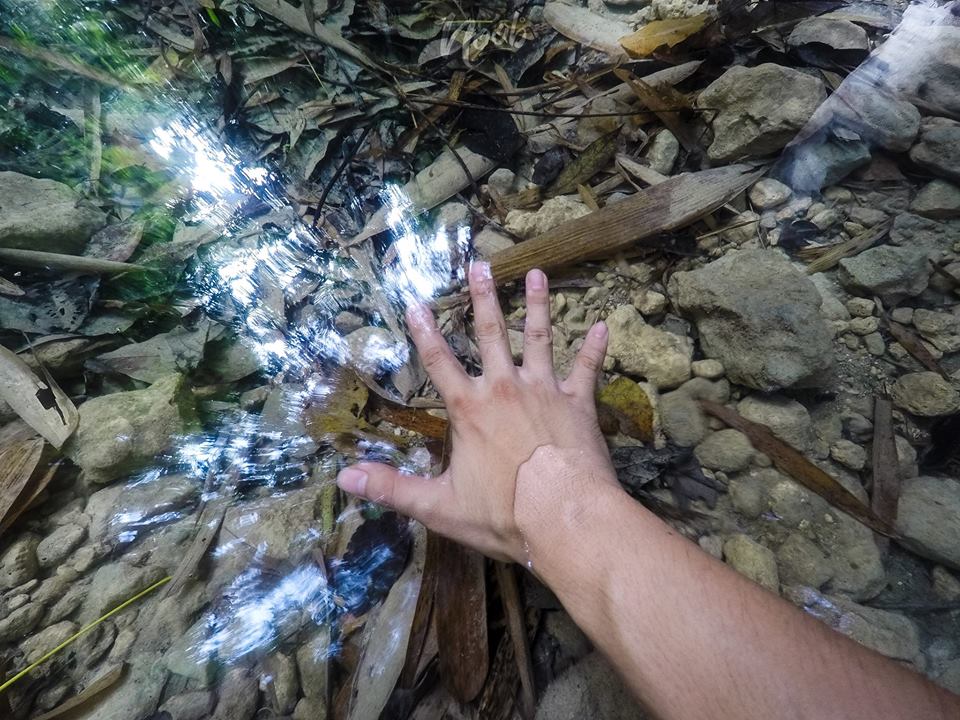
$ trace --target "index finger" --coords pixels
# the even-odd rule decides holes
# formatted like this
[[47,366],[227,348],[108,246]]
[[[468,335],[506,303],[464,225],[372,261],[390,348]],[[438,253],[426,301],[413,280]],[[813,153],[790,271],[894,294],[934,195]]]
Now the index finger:
[[437,390],[446,401],[469,381],[469,377],[453,353],[438,327],[431,310],[425,305],[414,305],[407,310],[406,317],[409,330],[426,371]]

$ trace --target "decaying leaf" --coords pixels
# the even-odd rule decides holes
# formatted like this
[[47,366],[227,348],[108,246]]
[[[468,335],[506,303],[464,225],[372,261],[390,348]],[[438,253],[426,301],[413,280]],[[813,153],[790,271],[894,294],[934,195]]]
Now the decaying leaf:
[[704,29],[712,18],[711,14],[704,13],[682,18],[672,18],[652,21],[636,32],[619,38],[619,42],[625,51],[633,57],[638,58],[648,57],[661,47],[673,47]]
[[735,411],[720,404],[701,399],[700,403],[706,412],[741,432],[749,438],[754,448],[768,456],[776,467],[796,480],[805,487],[825,499],[832,505],[880,534],[893,538],[897,536],[895,529],[827,473],[809,461],[797,450],[777,437],[765,426],[748,420]]
[[10,518],[11,512],[33,476],[41,459],[44,443],[43,439],[38,438],[11,443],[0,450],[0,531],[13,523]]
[[843,259],[854,256],[870,248],[886,236],[893,224],[893,220],[886,220],[848,240],[832,246],[809,248],[800,251],[801,258],[811,261],[807,269],[807,274],[814,274],[826,271],[834,267]]
[[657,436],[655,406],[651,390],[625,377],[620,377],[607,385],[598,393],[598,402],[616,417],[620,431],[645,442],[654,442]]
[[0,345],[0,398],[6,401],[20,417],[56,448],[60,448],[73,433],[79,421],[79,413],[71,400],[51,378],[41,379],[14,353]]
[[336,377],[330,386],[330,391],[303,411],[303,420],[309,435],[320,442],[332,435],[370,429],[364,420],[360,417],[369,399],[369,391],[362,379],[354,372],[344,369]]
[[[41,475],[38,471],[30,478],[14,502],[7,511],[0,524],[0,535],[10,528],[23,513],[29,509],[33,508],[40,497],[56,474],[61,463],[57,462],[52,464]],[[45,460],[41,456],[41,465]]]
[[583,45],[608,54],[612,60],[625,59],[626,55],[618,40],[631,32],[630,26],[599,14],[585,8],[563,2],[548,2],[544,8],[544,20],[561,34]]
[[687,98],[668,84],[650,84],[623,69],[615,70],[617,77],[627,83],[640,100],[642,104],[655,114],[674,135],[687,152],[696,152],[700,151],[699,134],[684,116],[693,112],[692,106]]
[[401,675],[420,593],[426,555],[426,529],[418,523],[413,530],[413,544],[408,565],[394,584],[382,605],[373,612],[364,629],[362,644],[363,649],[360,661],[354,674],[348,720],[361,720],[379,717]]
[[593,142],[572,162],[565,167],[545,191],[546,197],[575,193],[580,185],[587,182],[610,164],[617,151],[617,142],[620,132],[620,126],[613,131],[605,134]]
[[605,258],[643,241],[653,241],[659,234],[681,228],[722,206],[757,180],[763,172],[744,165],[732,166],[679,175],[644,190],[623,201],[575,220],[564,223],[542,235],[496,253],[491,259],[492,272],[498,281],[505,282],[518,279],[535,266],[549,271],[588,259]]

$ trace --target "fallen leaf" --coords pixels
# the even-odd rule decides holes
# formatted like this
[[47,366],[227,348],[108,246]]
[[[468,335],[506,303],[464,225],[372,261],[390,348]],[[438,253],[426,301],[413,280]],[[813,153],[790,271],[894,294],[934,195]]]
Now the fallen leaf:
[[578,186],[587,182],[603,169],[607,167],[616,154],[618,141],[621,127],[616,129],[602,136],[593,142],[572,162],[565,167],[547,189],[544,195],[548,198],[577,192]]
[[43,453],[44,441],[38,438],[13,443],[0,450],[0,532],[11,524],[15,518],[11,519],[12,512],[30,480],[33,476]]
[[79,414],[73,403],[51,378],[41,379],[15,354],[0,345],[0,395],[21,418],[56,448],[60,449],[76,428],[79,421]]
[[768,427],[748,420],[735,411],[720,404],[701,399],[700,404],[706,412],[746,435],[755,449],[767,455],[776,467],[831,504],[866,526],[887,537],[896,538],[897,534],[893,527],[877,515],[835,479],[805,458],[800,452],[775,436]]
[[21,296],[25,294],[24,290],[12,282],[4,278],[0,277],[0,294],[17,297]]
[[625,434],[647,442],[653,442],[656,436],[655,425],[656,416],[654,403],[648,390],[639,384],[625,377],[619,377],[606,386],[598,393],[598,402],[613,413],[619,421],[620,430]]
[[82,691],[48,712],[39,716],[34,720],[52,720],[85,704],[90,700],[111,687],[124,676],[126,668],[125,662],[106,671],[97,677]]
[[605,53],[613,60],[627,58],[618,40],[630,32],[630,26],[584,8],[562,2],[548,2],[544,7],[544,20],[562,35],[583,45]]
[[303,421],[310,437],[319,442],[327,439],[331,435],[370,430],[370,426],[360,417],[369,399],[369,391],[362,379],[352,371],[344,369],[334,378],[329,391],[305,409],[303,413]]
[[826,271],[834,267],[843,259],[854,256],[870,248],[882,239],[892,227],[892,220],[887,220],[857,235],[849,240],[831,246],[804,248],[798,252],[798,256],[805,260],[811,261],[806,270],[807,274],[814,274]]
[[699,139],[702,134],[689,123],[685,116],[692,116],[693,108],[688,99],[670,85],[665,83],[656,85],[648,83],[623,69],[618,69],[614,71],[618,78],[627,83],[643,104],[659,118],[688,152],[699,153],[701,149]]
[[382,605],[373,612],[364,629],[361,645],[363,649],[354,677],[348,720],[365,720],[379,717],[401,675],[420,594],[426,555],[426,529],[417,523],[413,531],[413,544],[408,565],[392,587]]
[[710,14],[704,13],[689,17],[656,20],[649,23],[635,33],[621,37],[618,42],[628,54],[635,58],[641,58],[650,56],[660,47],[666,46],[671,48],[704,29],[712,18]]

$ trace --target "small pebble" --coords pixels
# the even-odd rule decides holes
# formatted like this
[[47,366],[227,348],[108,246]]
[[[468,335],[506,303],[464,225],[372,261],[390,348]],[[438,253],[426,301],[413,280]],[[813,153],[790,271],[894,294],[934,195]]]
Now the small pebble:
[[867,455],[865,449],[855,443],[848,440],[838,440],[830,449],[830,455],[833,460],[842,465],[854,471],[860,471],[866,466]]
[[846,347],[851,350],[857,350],[860,346],[860,342],[858,337],[854,335],[848,334],[844,335],[842,339]]
[[913,319],[914,309],[909,307],[898,307],[891,312],[891,317],[895,322],[906,325],[912,324]]
[[862,336],[868,335],[872,333],[876,333],[879,327],[879,319],[875,317],[854,317],[849,324],[849,328],[852,333]]
[[866,349],[872,356],[880,357],[884,355],[887,348],[882,336],[880,333],[871,333],[863,338]]
[[852,298],[846,302],[846,307],[852,316],[858,318],[867,318],[872,316],[876,307],[873,300],[865,298]]
[[720,361],[712,359],[694,361],[691,366],[692,370],[694,376],[711,380],[721,378],[725,373],[725,369]]

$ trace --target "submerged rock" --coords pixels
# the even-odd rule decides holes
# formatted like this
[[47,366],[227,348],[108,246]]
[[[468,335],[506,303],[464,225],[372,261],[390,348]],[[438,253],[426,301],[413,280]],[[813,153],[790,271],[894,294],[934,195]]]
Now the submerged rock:
[[109,483],[137,470],[153,460],[193,423],[195,416],[193,399],[181,375],[169,375],[143,390],[109,394],[88,400],[79,407],[80,422],[77,430],[64,448],[64,453],[83,469],[86,479],[94,483]]
[[922,417],[938,417],[950,415],[960,410],[960,394],[953,386],[937,373],[931,372],[917,372],[901,376],[893,385],[891,393],[894,403],[899,407],[914,415]]
[[878,295],[883,299],[893,303],[906,297],[920,294],[927,287],[929,274],[927,255],[922,249],[911,247],[898,247],[883,245],[865,251],[854,257],[841,260],[839,264],[839,278],[842,285],[851,293],[871,297]]
[[859,26],[847,20],[818,17],[813,17],[802,21],[796,26],[787,38],[787,44],[792,47],[798,47],[810,44],[822,45],[835,50],[857,50],[866,52],[869,48],[869,41],[865,30]]
[[673,388],[690,378],[693,344],[689,338],[661,330],[646,323],[638,310],[632,305],[622,305],[613,311],[606,320],[609,330],[609,356],[615,359],[626,374],[645,378],[659,388]]
[[35,578],[39,571],[39,564],[37,554],[39,540],[36,536],[28,534],[20,537],[8,546],[0,558],[0,590],[15,588]]
[[767,548],[743,534],[738,534],[730,538],[724,543],[723,552],[728,564],[744,576],[756,583],[775,593],[779,593],[779,576],[776,560],[773,553]]
[[90,237],[106,224],[106,216],[101,210],[82,198],[67,185],[48,179],[39,179],[13,172],[0,172],[0,247],[70,254],[80,254]]
[[920,132],[920,141],[909,151],[910,158],[918,165],[941,177],[955,181],[960,181],[960,123],[941,118],[931,118],[923,122]]
[[921,189],[911,205],[911,210],[919,215],[934,219],[950,219],[960,217],[960,187],[944,180],[934,180]]
[[669,291],[677,307],[696,321],[704,354],[720,360],[731,380],[758,390],[771,391],[788,387],[824,384],[833,358],[831,332],[819,311],[821,299],[815,285],[776,251],[753,250],[731,253],[699,270],[674,274],[670,282]]
[[960,482],[952,478],[916,477],[905,481],[902,485],[898,508],[897,525],[903,537],[902,543],[919,554],[955,569],[960,569]]
[[547,688],[542,697],[535,716],[536,720],[580,720],[587,717],[596,720],[642,720],[644,714],[619,677],[606,660],[597,653],[591,653],[555,679]]
[[746,157],[763,156],[780,150],[791,141],[826,97],[824,86],[817,78],[798,71],[771,63],[766,63],[752,68],[738,65],[729,69],[700,94],[697,104],[716,113],[712,124],[714,139],[708,150],[709,158],[716,162],[724,162]]

